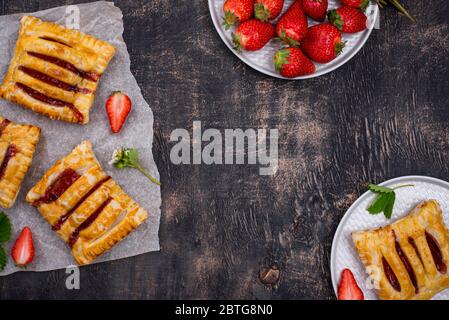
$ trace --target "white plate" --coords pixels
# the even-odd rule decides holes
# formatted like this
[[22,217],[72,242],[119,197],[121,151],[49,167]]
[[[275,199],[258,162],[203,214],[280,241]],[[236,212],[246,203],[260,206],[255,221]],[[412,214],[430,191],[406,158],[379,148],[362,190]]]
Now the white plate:
[[[373,199],[375,195],[371,192],[366,192],[350,207],[341,221],[334,237],[331,255],[331,273],[334,290],[336,294],[341,273],[344,268],[349,268],[353,273],[367,300],[373,300],[377,299],[377,295],[373,289],[369,289],[368,278],[362,263],[359,259],[351,238],[352,231],[369,229],[387,225],[405,216],[419,203],[424,200],[433,199],[438,200],[443,212],[444,221],[449,227],[449,183],[435,178],[420,176],[406,176],[387,181],[380,185],[390,187],[405,184],[414,184],[414,187],[407,188],[403,188],[396,190],[397,199],[396,200],[393,213],[393,218],[389,221],[382,214],[376,215],[370,215],[366,210]],[[444,290],[433,298],[439,300],[449,300],[449,290]]]
[[[264,48],[256,52],[243,51],[238,54],[233,48],[231,34],[235,31],[235,27],[225,30],[222,25],[223,15],[223,4],[225,0],[208,0],[209,4],[209,8],[215,28],[222,39],[231,51],[235,53],[243,62],[255,69],[263,73],[274,77],[286,79],[278,74],[275,70],[272,60],[276,51],[282,47],[281,43],[273,38]],[[377,19],[379,12],[378,6],[372,3],[368,7],[365,13],[368,17],[368,22],[369,28],[365,31],[354,34],[343,34],[343,39],[347,43],[341,55],[329,63],[325,64],[316,64],[316,73],[310,75],[298,77],[293,79],[294,80],[313,78],[325,74],[334,70],[341,66],[352,58],[363,46],[369,37]],[[337,0],[329,0],[329,10],[341,6],[341,3]],[[294,0],[286,0],[284,6],[283,12],[285,12]],[[309,19],[309,26],[317,24],[314,20]]]

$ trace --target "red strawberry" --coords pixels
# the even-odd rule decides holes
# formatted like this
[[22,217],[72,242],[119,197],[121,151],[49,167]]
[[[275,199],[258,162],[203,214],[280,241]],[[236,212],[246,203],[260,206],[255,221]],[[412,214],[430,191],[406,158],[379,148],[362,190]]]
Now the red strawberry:
[[14,244],[12,248],[11,255],[15,263],[19,267],[24,267],[33,261],[34,255],[34,248],[32,235],[31,231],[29,227],[24,227],[19,236]]
[[334,25],[340,30],[346,33],[355,33],[363,31],[367,28],[367,17],[359,9],[352,7],[344,6],[339,8],[329,11],[328,16],[330,22]]
[[283,76],[289,78],[293,78],[304,75],[313,74],[315,71],[315,66],[302,52],[299,48],[295,47],[288,47],[277,51],[274,57],[274,62],[276,70]]
[[241,51],[241,49],[252,51],[256,51],[264,47],[274,35],[274,26],[269,23],[260,21],[256,19],[251,19],[240,24],[236,31],[232,36],[234,47],[237,51]]
[[328,0],[302,0],[302,8],[306,15],[315,20],[321,22],[325,20],[328,7]]
[[263,21],[267,21],[273,19],[275,19],[281,12],[283,8],[284,2],[284,0],[256,0],[255,7],[254,6],[255,12],[255,17],[260,20]]
[[364,295],[357,283],[352,272],[348,269],[344,269],[342,273],[340,282],[338,290],[338,300],[364,300]]
[[365,11],[369,4],[369,0],[341,0],[342,3],[346,6],[348,6],[358,8],[363,11]]
[[326,63],[331,61],[339,55],[344,48],[345,44],[342,40],[340,31],[334,26],[327,23],[326,23],[313,26],[308,29],[307,36],[301,43],[301,48],[308,57],[314,61],[321,63]]
[[279,38],[283,41],[289,45],[296,45],[306,36],[308,24],[307,18],[304,13],[301,7],[301,1],[295,1],[285,13],[279,20],[276,27],[276,32]]
[[223,20],[223,24],[226,30],[235,25],[239,22],[243,22],[248,20],[252,18],[254,11],[254,0],[226,0],[223,6],[223,10],[225,14]]
[[130,98],[126,95],[119,91],[116,91],[110,96],[106,102],[106,109],[110,123],[111,129],[113,133],[118,133],[121,129],[130,111],[131,111],[132,105]]

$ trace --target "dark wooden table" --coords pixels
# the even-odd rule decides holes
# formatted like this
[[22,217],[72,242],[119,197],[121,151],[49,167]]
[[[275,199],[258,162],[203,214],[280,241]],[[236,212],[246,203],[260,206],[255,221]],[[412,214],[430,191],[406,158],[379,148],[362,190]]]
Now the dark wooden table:
[[[419,22],[413,25],[390,10],[382,13],[381,30],[375,30],[364,48],[348,63],[332,73],[307,81],[288,82],[267,77],[244,65],[224,45],[213,27],[206,0],[154,0],[150,1],[116,1],[124,14],[126,40],[132,60],[132,70],[155,115],[155,138],[154,153],[162,178],[162,218],[160,228],[161,251],[123,260],[85,267],[81,271],[81,290],[70,291],[65,288],[66,275],[63,270],[43,273],[20,273],[0,278],[0,298],[51,299],[57,298],[80,299],[195,299],[200,298],[223,299],[334,299],[330,276],[329,259],[333,235],[346,209],[366,188],[368,182],[378,183],[390,178],[412,174],[428,175],[448,180],[449,160],[448,94],[449,90],[449,1],[406,1]],[[257,166],[237,165],[208,166],[204,165],[172,165],[169,158],[171,132],[176,128],[191,129],[193,120],[202,120],[204,128],[278,128],[280,167],[276,176],[259,176]],[[0,14],[30,12],[71,3],[73,1],[23,1],[1,0]]]

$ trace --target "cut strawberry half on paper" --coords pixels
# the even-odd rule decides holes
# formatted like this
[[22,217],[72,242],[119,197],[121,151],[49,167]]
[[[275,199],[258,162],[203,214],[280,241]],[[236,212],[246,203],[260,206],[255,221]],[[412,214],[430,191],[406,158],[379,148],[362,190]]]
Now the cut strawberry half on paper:
[[116,91],[110,96],[106,102],[106,109],[108,116],[110,124],[111,129],[113,133],[118,133],[121,129],[126,120],[129,113],[131,111],[132,105],[130,98],[125,94],[119,91]]
[[338,300],[364,300],[364,295],[357,283],[352,272],[348,269],[344,269],[341,276],[340,284],[338,290]]
[[19,267],[25,267],[33,261],[34,255],[34,249],[32,233],[29,227],[25,227],[21,232],[14,245],[11,252],[11,256],[15,263]]

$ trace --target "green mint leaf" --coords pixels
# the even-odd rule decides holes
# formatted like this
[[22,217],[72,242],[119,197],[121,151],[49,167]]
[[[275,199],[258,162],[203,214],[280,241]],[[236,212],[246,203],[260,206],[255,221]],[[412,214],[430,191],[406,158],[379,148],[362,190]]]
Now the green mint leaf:
[[367,209],[369,213],[374,215],[383,212],[387,205],[389,201],[390,197],[389,197],[391,193],[381,193],[375,198],[371,205]]
[[376,193],[390,193],[394,191],[393,189],[387,187],[377,186],[379,185],[370,184],[368,187],[369,190]]
[[0,247],[0,271],[3,271],[7,263],[7,256],[5,251],[3,247]]
[[11,235],[11,223],[8,217],[2,212],[0,212],[0,243],[3,243],[9,240]]
[[396,196],[394,192],[388,194],[388,200],[387,205],[386,205],[384,210],[384,214],[387,219],[390,219],[392,216]]
[[393,188],[384,187],[372,184],[368,185],[368,189],[378,195],[367,209],[370,214],[378,214],[382,211],[387,219],[389,219],[392,217],[394,205],[396,198],[395,190],[406,187],[412,187],[415,185],[408,184],[397,186]]

